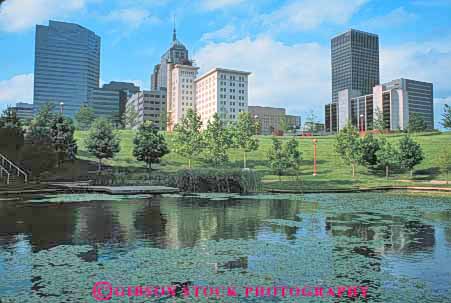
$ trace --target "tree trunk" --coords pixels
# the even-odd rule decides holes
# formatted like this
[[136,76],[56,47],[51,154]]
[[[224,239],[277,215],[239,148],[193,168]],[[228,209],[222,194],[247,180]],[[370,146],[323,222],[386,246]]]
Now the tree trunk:
[[446,183],[448,186],[449,182],[449,170],[447,170],[446,175]]
[[101,160],[102,162],[101,158],[99,158],[98,165],[98,172],[101,172]]
[[149,164],[148,162],[148,174],[149,182],[151,179],[151,174],[152,170],[151,163],[152,165],[151,161]]
[[389,166],[386,166],[386,177],[388,180],[389,176]]
[[244,151],[244,168],[246,168],[246,151]]
[[413,175],[413,169],[411,169],[410,172],[410,176],[412,179]]
[[190,170],[191,168],[191,159],[188,159],[188,166]]
[[355,177],[355,165],[353,162],[352,167],[352,177]]

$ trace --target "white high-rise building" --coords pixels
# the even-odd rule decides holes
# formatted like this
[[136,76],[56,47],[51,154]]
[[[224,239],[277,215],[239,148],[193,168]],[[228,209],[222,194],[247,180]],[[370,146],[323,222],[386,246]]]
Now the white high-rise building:
[[172,131],[174,126],[184,117],[188,109],[191,108],[195,111],[195,99],[196,93],[195,80],[197,76],[198,67],[178,64],[169,64],[167,74],[167,100],[168,130]]
[[204,130],[206,128],[208,121],[212,118],[215,113],[218,113],[222,121],[226,123],[233,122],[237,119],[239,112],[248,112],[248,77],[251,73],[242,71],[218,68],[214,68],[195,80],[196,88],[196,112],[201,118]]

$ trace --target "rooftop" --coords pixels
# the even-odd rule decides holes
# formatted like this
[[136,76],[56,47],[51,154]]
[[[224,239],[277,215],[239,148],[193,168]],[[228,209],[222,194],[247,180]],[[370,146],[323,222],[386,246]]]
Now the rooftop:
[[195,81],[198,81],[212,74],[213,73],[217,72],[232,73],[240,74],[245,75],[249,75],[252,73],[250,72],[242,71],[230,69],[220,68],[213,68],[201,76],[196,79]]

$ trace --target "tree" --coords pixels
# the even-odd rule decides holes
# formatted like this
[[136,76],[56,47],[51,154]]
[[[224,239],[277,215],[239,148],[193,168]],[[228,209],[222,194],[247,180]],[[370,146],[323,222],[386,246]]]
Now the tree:
[[32,172],[31,173],[32,175],[38,178],[40,177],[42,173],[50,170],[54,168],[57,161],[57,156],[50,137],[49,133],[45,133],[38,131],[30,131],[26,133],[25,139],[25,143],[21,151],[21,166]]
[[162,134],[158,133],[158,131],[153,125],[152,121],[147,121],[140,126],[133,141],[134,143],[133,155],[138,161],[142,161],[146,163],[148,168],[149,174],[150,175],[152,168],[152,163],[159,163],[163,156],[169,153],[169,149]]
[[305,121],[304,124],[304,128],[307,128],[309,132],[315,132],[317,131],[316,127],[317,117],[314,111],[312,109],[307,116]]
[[50,136],[52,144],[55,149],[57,155],[58,167],[61,167],[62,163],[66,160],[75,160],[77,151],[77,146],[76,141],[74,138],[74,134],[75,128],[71,119],[63,116],[59,114],[52,122],[50,129]]
[[2,113],[0,117],[0,128],[19,128],[21,127],[21,123],[17,116],[16,111],[11,108],[12,107],[7,107]]
[[346,126],[339,132],[336,138],[336,143],[335,147],[336,151],[340,156],[344,162],[352,167],[352,176],[355,177],[355,171],[357,164],[361,162],[362,157],[360,143],[359,134],[356,128],[352,126],[349,121]]
[[282,144],[280,140],[274,137],[272,139],[272,146],[267,155],[270,167],[275,174],[279,176],[279,182],[281,179],[281,177],[288,167],[289,167],[287,155],[283,148]]
[[224,123],[220,120],[219,115],[215,113],[212,120],[208,121],[207,128],[203,133],[204,140],[205,144],[204,154],[206,161],[211,163],[215,166],[219,166],[223,164],[228,161],[228,157],[227,152],[232,144],[231,137],[227,129],[224,125]]
[[361,163],[364,165],[368,167],[377,165],[377,158],[376,153],[380,148],[380,143],[378,139],[374,136],[371,134],[367,134],[361,141],[361,156],[362,154]]
[[185,116],[181,121],[181,122],[174,127],[172,138],[173,148],[176,153],[188,159],[188,167],[191,168],[191,164],[193,159],[198,155],[199,155],[204,147],[203,136],[202,138],[201,129],[202,123],[199,116],[190,108],[189,108]]
[[292,169],[298,174],[300,169],[301,161],[302,154],[299,149],[299,143],[293,136],[284,146],[284,152],[286,156],[288,167]]
[[408,126],[407,127],[407,131],[410,133],[425,131],[427,129],[427,125],[423,118],[418,114],[416,113],[412,113],[409,118]]
[[287,118],[284,116],[279,119],[279,129],[282,130],[285,134],[288,131],[289,127]]
[[413,168],[423,160],[424,158],[423,152],[421,146],[416,142],[409,136],[405,135],[400,139],[399,146],[399,152],[400,162],[401,166],[409,170],[410,173],[411,178],[413,174]]
[[379,107],[376,107],[374,114],[373,123],[373,129],[381,132],[385,130],[387,127],[383,117],[383,113]]
[[159,124],[160,130],[165,131],[167,130],[168,120],[168,115],[166,110],[165,110],[161,112],[159,116]]
[[4,110],[0,117],[0,152],[5,154],[8,157],[13,159],[17,157],[17,153],[24,144],[24,132],[21,126],[21,123],[17,117],[15,111],[9,107]]
[[49,136],[50,131],[50,127],[52,123],[56,116],[53,111],[55,107],[53,103],[47,102],[39,108],[39,110],[36,115],[31,122],[30,127],[28,131],[34,138],[40,137],[44,137]]
[[446,149],[446,147],[441,153],[439,159],[439,164],[442,171],[443,172],[445,173],[446,177],[446,184],[449,184],[449,173],[451,170],[451,153],[450,149]]
[[445,104],[444,107],[444,111],[442,115],[442,121],[441,123],[443,127],[447,129],[451,129],[451,106],[447,104]]
[[134,106],[127,106],[123,119],[124,119],[123,124],[126,126],[124,127],[132,128],[136,127],[138,124],[139,123],[138,118],[138,114]]
[[379,165],[385,168],[386,178],[388,178],[389,177],[390,169],[399,163],[399,152],[397,148],[391,144],[387,140],[383,140],[379,150],[376,153]]
[[76,125],[78,129],[82,130],[86,130],[90,128],[91,125],[94,121],[96,117],[92,108],[87,106],[82,106],[79,111],[75,114]]
[[253,120],[250,114],[246,112],[240,112],[236,123],[233,128],[233,140],[235,146],[242,150],[243,154],[243,168],[246,168],[246,153],[257,150],[258,148],[258,141],[256,137],[258,126]]
[[113,131],[112,124],[103,118],[97,118],[94,122],[89,130],[87,138],[85,140],[85,144],[87,149],[89,153],[93,154],[98,160],[98,171],[101,172],[102,159],[113,158],[115,154],[120,151],[120,140],[116,136]]

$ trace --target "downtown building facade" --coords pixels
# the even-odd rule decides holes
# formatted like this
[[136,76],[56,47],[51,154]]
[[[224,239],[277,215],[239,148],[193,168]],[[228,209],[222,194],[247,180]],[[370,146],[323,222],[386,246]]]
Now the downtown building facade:
[[77,24],[54,21],[50,20],[48,26],[40,25],[36,25],[35,48],[34,83],[34,110],[38,111],[40,107],[48,102],[53,103],[58,109],[60,104],[63,104],[64,112],[66,116],[73,117],[79,110],[81,106],[87,103],[93,90],[99,87],[100,57],[100,37],[93,32]]
[[[137,120],[137,125],[132,127],[135,128],[142,124],[146,121],[151,121],[154,127],[160,130],[166,130],[166,123],[167,125],[166,117],[167,113],[166,112],[167,105],[166,104],[166,92],[161,90],[153,90],[149,91],[145,90],[143,91],[139,91],[132,95],[128,100],[126,107],[129,108],[133,108],[138,115]],[[127,125],[125,127],[131,127],[133,126]]]
[[98,117],[103,117],[109,119],[115,126],[120,126],[122,117],[125,112],[126,101],[135,93],[140,91],[140,88],[132,83],[112,81],[109,83],[104,85],[100,88],[92,89],[88,105],[92,108],[95,116]]
[[248,106],[248,111],[251,116],[255,121],[259,123],[259,130],[261,135],[271,135],[277,133],[281,131],[281,123],[282,119],[286,119],[287,126],[291,129],[298,130],[301,128],[301,116],[287,115],[286,113],[286,109],[284,108],[267,107],[261,106]]
[[17,102],[15,106],[11,108],[15,113],[17,118],[22,122],[31,120],[32,118],[33,120],[33,104],[26,103],[22,102]]
[[195,80],[195,110],[200,117],[204,129],[206,128],[210,119],[217,113],[219,117],[225,124],[232,123],[236,121],[240,112],[248,112],[248,76],[252,73],[243,71],[219,68],[214,68],[204,74]]
[[354,90],[344,90],[339,92],[337,125],[338,123],[338,130],[344,128],[349,120],[352,125],[362,131],[373,130],[373,123],[379,113],[382,117],[385,124],[385,129],[393,131],[400,130],[404,130],[408,127],[409,119],[412,114],[418,114],[426,122],[428,129],[433,129],[434,124],[433,111],[433,84],[431,83],[401,78],[373,87],[373,94],[363,95],[358,91]]
[[414,113],[420,115],[431,130],[434,126],[433,115],[433,85],[430,83],[400,78],[383,84],[379,84],[379,40],[377,35],[352,29],[331,39],[332,79],[332,102],[325,105],[325,132],[336,132],[343,128],[349,120],[353,126],[363,131],[372,130],[375,117],[380,113],[385,122],[385,128],[392,131],[407,129],[409,118]]

